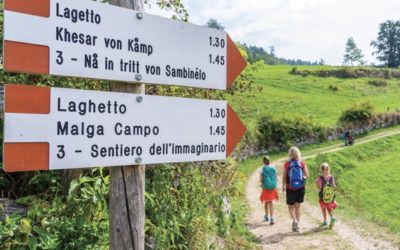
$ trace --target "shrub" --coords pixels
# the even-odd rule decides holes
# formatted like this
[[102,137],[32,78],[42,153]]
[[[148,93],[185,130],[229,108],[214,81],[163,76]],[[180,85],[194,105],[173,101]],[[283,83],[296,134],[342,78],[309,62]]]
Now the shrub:
[[263,148],[270,148],[273,146],[281,148],[282,147],[288,147],[292,145],[297,145],[301,144],[305,141],[313,140],[316,141],[322,141],[327,139],[327,133],[325,128],[319,126],[313,125],[311,121],[303,117],[296,116],[288,118],[272,118],[268,116],[264,116],[259,119],[257,126],[257,131],[258,135],[257,137],[259,146]]
[[375,68],[357,68],[343,67],[338,69],[315,70],[311,71],[306,69],[304,70],[300,70],[293,68],[290,72],[291,74],[305,76],[312,75],[322,77],[327,77],[350,78],[363,78],[368,77],[388,79],[395,78],[400,78],[400,70],[377,69]]
[[344,124],[360,124],[365,123],[369,121],[373,118],[373,112],[374,108],[371,103],[367,102],[359,104],[357,104],[343,112],[339,119],[339,123]]
[[209,249],[210,245],[215,244],[218,237],[226,237],[229,233],[234,224],[234,214],[229,211],[229,204],[228,199],[233,191],[233,184],[236,179],[237,165],[229,161],[224,162],[211,162],[195,163],[189,164],[185,163],[172,165],[165,165],[146,171],[146,236],[152,239],[157,249]]
[[36,195],[30,195],[17,199],[17,203],[27,206],[28,210],[26,217],[20,215],[14,214],[7,216],[4,222],[0,222],[0,249],[108,249],[109,235],[108,233],[109,217],[107,201],[109,193],[109,177],[104,175],[102,169],[92,169],[89,174],[71,182],[68,197],[59,196],[53,197],[47,193]]
[[334,92],[336,92],[340,89],[338,87],[331,84],[329,85],[329,89],[333,91]]
[[381,79],[372,79],[374,80],[370,80],[369,79],[368,84],[378,87],[386,87],[388,85],[386,81]]

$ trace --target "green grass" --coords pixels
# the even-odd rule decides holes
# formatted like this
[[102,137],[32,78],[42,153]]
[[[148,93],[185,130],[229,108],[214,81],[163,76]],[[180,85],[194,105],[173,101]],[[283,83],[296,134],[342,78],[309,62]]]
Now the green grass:
[[[316,154],[329,147],[333,147],[339,144],[340,146],[344,145],[344,143],[343,139],[336,139],[338,140],[327,141],[322,143],[316,144],[312,144],[301,147],[302,156],[308,156],[306,155]],[[366,138],[370,136],[385,132],[389,132],[400,129],[400,125],[396,125],[396,126],[385,128],[380,128],[361,135],[357,135],[355,138],[356,142],[356,144]]]
[[[354,178],[347,177],[357,174],[356,172],[347,172],[347,175],[343,175],[343,169],[340,173],[336,173],[335,155],[347,154],[347,160],[340,158],[340,162],[347,166],[360,165],[358,171],[369,171],[359,176],[365,176],[375,179],[374,175],[369,172],[375,173],[377,168],[383,164],[380,162],[381,156],[381,152],[386,152],[382,156],[388,161],[395,161],[397,153],[396,149],[400,148],[400,136],[386,138],[361,145],[357,145],[357,141],[362,141],[365,137],[383,132],[389,132],[400,128],[400,125],[394,127],[375,130],[365,135],[358,137],[355,145],[347,150],[318,157],[306,161],[312,175],[312,181],[317,177],[319,164],[328,157],[327,161],[332,165],[332,172],[338,180],[339,190],[342,190],[342,184],[346,182],[350,185],[354,182]],[[248,210],[248,205],[245,196],[245,190],[248,179],[262,164],[262,159],[263,155],[258,155],[249,158],[239,163],[238,175],[235,189],[240,191],[232,198],[232,210],[236,213],[237,223],[233,233],[245,237],[248,242],[258,242],[256,237],[249,232],[245,225],[245,221]],[[354,217],[360,216],[358,207],[353,204],[359,205],[361,197],[372,195],[372,197],[378,194],[360,193],[357,186],[354,186],[342,194],[338,194],[338,201],[340,204],[339,212],[347,216]],[[387,226],[386,220],[392,222],[392,217],[388,217],[383,221],[377,221],[367,212],[361,213],[361,216],[375,223],[388,227],[394,232],[398,232],[400,225],[400,219],[399,214],[400,208],[397,203],[390,202],[375,211],[380,214],[397,206],[397,210],[393,210],[397,215],[395,223],[398,226]],[[322,148],[333,146],[339,144],[343,144],[343,140],[336,140],[318,144],[309,145],[301,148],[303,156],[314,154]],[[307,199],[309,201],[317,207],[317,191],[312,182],[308,188]],[[387,175],[394,179],[400,179],[400,160],[393,167],[397,166],[399,170],[391,169]],[[273,161],[287,156],[287,152],[276,152],[269,155]],[[379,193],[384,189],[383,183],[375,183],[378,188],[374,190]],[[354,157],[360,155],[359,151],[363,152],[365,158],[354,160]],[[400,187],[396,182],[391,182],[391,188]],[[377,155],[370,155],[374,160],[369,159],[369,149]],[[364,170],[364,162],[368,162],[369,167]],[[394,201],[400,200],[400,191]],[[345,167],[346,171],[350,171],[349,167]],[[385,196],[379,194],[380,199]]]
[[[400,95],[400,81],[397,79],[386,80],[389,86],[383,87],[376,87],[369,84],[370,78],[344,79],[331,77],[303,76],[288,74],[293,66],[276,66],[264,65],[259,71],[254,74],[256,79],[256,84],[263,87],[263,91],[250,94],[247,93],[239,95],[241,102],[237,101],[237,97],[232,97],[228,100],[239,114],[246,124],[248,128],[254,128],[257,120],[263,114],[267,113],[277,116],[290,116],[295,113],[307,117],[319,125],[327,127],[335,127],[338,119],[342,112],[356,103],[367,101],[373,104],[377,112],[382,112],[393,111],[400,107],[398,99]],[[298,70],[309,69],[333,69],[338,67],[324,66],[313,67],[307,66],[299,66]],[[339,91],[334,91],[328,86],[336,86]]]
[[[369,143],[354,146],[345,150],[334,153],[322,155],[310,160],[306,161],[312,175],[311,180],[315,180],[318,174],[318,167],[322,161],[327,161],[331,166],[331,171],[337,180],[338,190],[337,199],[340,205],[339,212],[352,217],[362,218],[366,220],[387,228],[394,233],[400,233],[400,194],[399,189],[400,169],[400,165],[398,149],[400,148],[400,135],[377,140]],[[316,189],[312,183],[307,193],[308,201],[317,200]]]

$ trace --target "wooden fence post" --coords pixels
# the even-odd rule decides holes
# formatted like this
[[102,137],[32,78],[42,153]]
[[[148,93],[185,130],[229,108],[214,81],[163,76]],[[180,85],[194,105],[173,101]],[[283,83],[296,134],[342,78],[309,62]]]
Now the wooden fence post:
[[[110,169],[110,197],[109,201],[110,213],[110,244],[109,248],[112,250],[133,249],[137,250],[144,249],[145,239],[144,229],[145,215],[144,195],[145,185],[145,165],[132,166],[116,167]],[[144,84],[137,84],[117,82],[111,82],[110,87],[111,91],[118,92],[139,93],[144,95],[145,89]],[[119,6],[140,11],[143,11],[143,5],[142,0],[111,0],[110,3]],[[126,26],[131,24],[122,24]]]

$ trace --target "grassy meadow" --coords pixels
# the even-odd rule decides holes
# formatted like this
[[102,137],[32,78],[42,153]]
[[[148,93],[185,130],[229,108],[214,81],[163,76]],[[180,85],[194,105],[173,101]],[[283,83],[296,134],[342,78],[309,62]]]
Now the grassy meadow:
[[[375,108],[375,112],[382,112],[393,111],[400,108],[400,79],[382,79],[387,82],[387,86],[381,87],[374,86],[368,83],[372,78],[342,79],[344,78],[309,76],[293,75],[289,73],[294,66],[278,66],[264,65],[254,74],[256,86],[262,86],[262,91],[249,94],[242,94],[237,97],[228,98],[228,101],[239,114],[246,124],[247,128],[254,128],[258,118],[266,113],[275,116],[289,116],[294,113],[307,117],[317,124],[327,127],[335,127],[338,119],[342,112],[357,103],[369,101]],[[311,70],[327,70],[336,69],[339,67],[325,66],[296,66],[298,70],[310,69]]]
[[[292,66],[276,66],[264,65],[254,74],[256,85],[262,87],[261,91],[248,94],[240,94],[238,98],[228,100],[243,121],[250,130],[254,130],[258,120],[262,115],[267,114],[277,117],[287,117],[295,113],[311,119],[315,124],[327,127],[335,127],[342,112],[356,104],[369,101],[373,106],[376,113],[400,110],[400,80],[395,78],[389,79],[379,79],[386,82],[387,86],[375,86],[369,83],[374,78],[346,78],[291,75]],[[400,233],[400,196],[398,179],[400,178],[400,163],[397,159],[399,155],[398,150],[400,146],[400,136],[394,136],[360,145],[356,144],[339,152],[321,155],[306,161],[312,173],[312,180],[318,175],[319,164],[323,161],[329,162],[332,167],[332,174],[337,178],[338,190],[338,201],[340,205],[338,212],[347,216],[358,218],[383,226],[395,233]],[[255,156],[240,163],[238,175],[238,189],[244,191],[248,178],[260,165],[262,156]],[[313,154],[320,151],[321,147],[333,147],[344,142],[337,140],[319,144],[306,146],[301,148],[303,155]],[[307,200],[317,206],[317,191],[312,181],[307,195]],[[341,67],[321,66],[297,66],[297,70],[333,70]],[[232,201],[234,207],[239,209],[239,214],[244,216],[246,212],[245,200],[236,200]],[[273,160],[286,156],[287,152],[277,152],[272,155]],[[396,127],[371,131],[368,135],[400,128]],[[244,198],[244,193],[236,198]],[[365,135],[357,137],[359,141]]]
[[[398,135],[381,139],[364,144],[354,146],[335,153],[319,155],[315,158],[306,161],[312,175],[311,180],[315,180],[318,175],[318,168],[321,162],[326,161],[330,164],[332,175],[334,175],[337,181],[338,190],[337,199],[340,206],[339,210],[350,216],[359,218],[360,217],[369,221],[385,227],[396,233],[400,233],[400,194],[399,189],[400,165],[398,149],[400,148],[400,136]],[[314,191],[308,192],[308,201],[317,200],[316,193],[317,191],[313,184],[309,187]]]

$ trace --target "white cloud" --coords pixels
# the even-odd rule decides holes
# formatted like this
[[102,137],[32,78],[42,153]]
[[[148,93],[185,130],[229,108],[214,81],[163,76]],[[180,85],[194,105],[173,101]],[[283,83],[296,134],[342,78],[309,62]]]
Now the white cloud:
[[329,64],[341,65],[347,39],[352,36],[365,55],[365,59],[370,62],[375,60],[371,55],[373,50],[370,46],[370,42],[377,37],[379,24],[389,19],[400,20],[400,0],[249,0],[245,1],[231,0],[184,0],[183,2],[190,14],[190,22],[203,25],[211,18],[217,19],[234,40],[266,48],[271,45],[275,46],[277,56],[288,58],[299,58],[305,60],[317,61],[322,58]]

